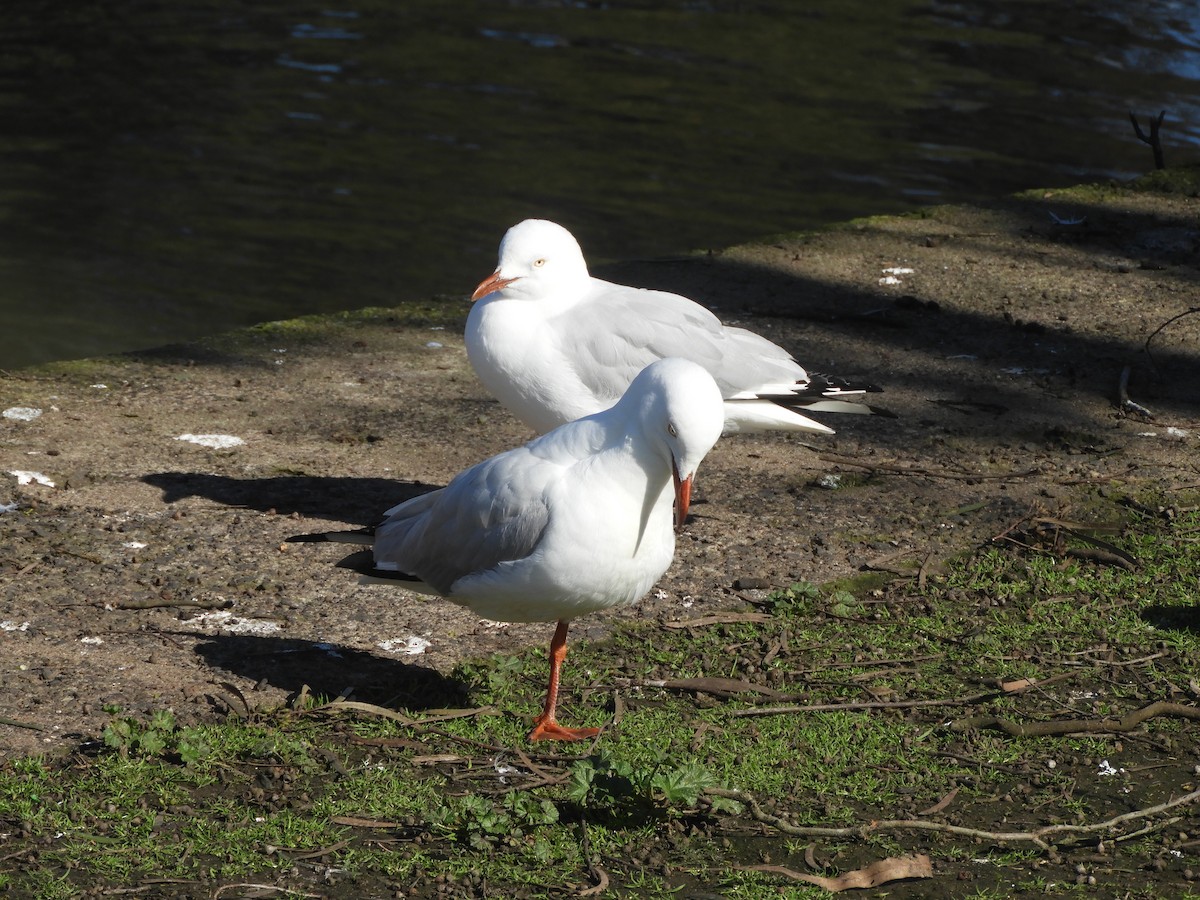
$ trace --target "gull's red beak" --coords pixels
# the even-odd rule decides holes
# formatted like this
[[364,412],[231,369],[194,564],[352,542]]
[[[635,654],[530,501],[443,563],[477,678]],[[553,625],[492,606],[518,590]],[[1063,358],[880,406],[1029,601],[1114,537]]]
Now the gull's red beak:
[[681,479],[673,461],[672,469],[675,494],[675,527],[676,531],[682,530],[688,513],[694,476],[689,476],[685,479]]
[[479,284],[472,295],[471,300],[475,301],[492,293],[499,291],[517,279],[513,278],[501,278],[499,268],[491,276]]

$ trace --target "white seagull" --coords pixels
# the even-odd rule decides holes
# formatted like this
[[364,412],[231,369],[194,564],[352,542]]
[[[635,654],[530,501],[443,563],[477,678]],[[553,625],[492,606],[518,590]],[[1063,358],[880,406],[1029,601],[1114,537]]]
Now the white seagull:
[[659,357],[682,357],[703,366],[714,378],[725,400],[725,433],[782,430],[832,433],[832,429],[798,411],[892,414],[856,401],[877,387],[809,373],[782,348],[749,330],[725,325],[710,311],[682,295],[615,284],[590,276],[580,246],[567,229],[547,220],[529,219],[510,228],[500,243],[497,270],[476,288],[464,335],[468,357],[481,382],[519,419],[540,433],[611,406],[643,367]]
[[723,422],[722,399],[713,380],[702,367],[682,359],[663,359],[645,367],[613,407],[562,426],[515,449],[496,455],[460,473],[447,486],[397,505],[374,530],[298,536],[292,540],[329,540],[372,545],[372,550],[352,555],[340,564],[361,569],[365,581],[384,581],[439,595],[490,619],[513,622],[558,621],[550,648],[550,678],[544,706],[529,739],[577,740],[597,734],[598,728],[567,728],[556,723],[555,708],[569,622],[579,615],[633,603],[643,597],[668,568],[674,555],[674,526],[681,526],[687,514],[695,469],[720,436]]

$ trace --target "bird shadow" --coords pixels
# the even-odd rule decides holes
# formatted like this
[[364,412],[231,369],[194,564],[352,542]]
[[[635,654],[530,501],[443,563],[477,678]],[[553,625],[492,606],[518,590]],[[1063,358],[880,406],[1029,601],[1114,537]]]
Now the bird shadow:
[[202,497],[230,507],[269,511],[284,515],[295,513],[302,516],[363,525],[377,524],[384,511],[397,504],[441,487],[419,482],[405,482],[382,478],[291,475],[242,479],[202,472],[159,472],[145,475],[141,480],[161,490],[163,502],[169,504],[191,497]]
[[1160,629],[1178,631],[1186,631],[1196,634],[1200,634],[1200,607],[1156,604],[1142,609],[1138,615],[1144,622]]
[[469,698],[466,685],[433,669],[329,643],[246,635],[213,635],[198,644],[195,651],[210,667],[283,690],[291,697],[297,696],[307,687],[309,693],[317,697],[342,697],[394,709],[419,710],[465,706]]

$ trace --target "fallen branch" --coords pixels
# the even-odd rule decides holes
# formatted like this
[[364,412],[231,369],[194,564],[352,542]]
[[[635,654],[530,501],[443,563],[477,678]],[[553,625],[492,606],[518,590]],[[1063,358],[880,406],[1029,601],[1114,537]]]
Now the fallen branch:
[[[1038,516],[1025,516],[989,540],[993,543],[1005,540],[1027,551],[1050,552],[1115,565],[1132,571],[1136,569],[1139,560],[1113,544],[1085,532],[1088,531],[1118,531],[1120,526],[1097,523],[1075,523],[1052,517]],[[1064,546],[1063,533],[1089,544],[1091,548],[1069,548]],[[1030,527],[1017,537],[1011,536],[1018,527],[1028,521]]]
[[[1081,825],[1065,824],[1049,825],[1030,831],[997,832],[924,820],[877,820],[857,826],[838,827],[794,825],[782,818],[764,810],[753,795],[741,790],[709,787],[704,791],[708,795],[735,800],[745,805],[753,819],[791,836],[866,839],[870,834],[886,831],[919,830],[946,833],[958,836],[1001,843],[1018,842],[1032,843],[1044,850],[1050,849],[1049,837],[1090,834],[1112,830],[1123,824],[1148,818],[1174,808],[1200,800],[1200,790],[1193,791],[1175,799],[1153,806],[1123,814],[1101,822]],[[1117,835],[1115,840],[1121,840],[1123,836]]]
[[984,728],[995,728],[1015,737],[1059,735],[1077,733],[1123,733],[1131,731],[1146,720],[1158,716],[1173,716],[1200,720],[1200,708],[1164,701],[1156,701],[1119,719],[1052,720],[1024,724],[991,716],[974,717],[950,723],[951,730],[959,732]]

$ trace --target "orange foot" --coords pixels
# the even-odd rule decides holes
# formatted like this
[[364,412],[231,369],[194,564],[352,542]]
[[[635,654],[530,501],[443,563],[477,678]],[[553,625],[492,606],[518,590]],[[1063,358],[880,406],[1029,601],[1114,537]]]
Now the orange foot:
[[544,740],[577,741],[592,737],[598,734],[601,729],[596,727],[578,728],[565,728],[552,719],[542,721],[537,721],[534,728],[529,736],[529,740],[534,741]]

